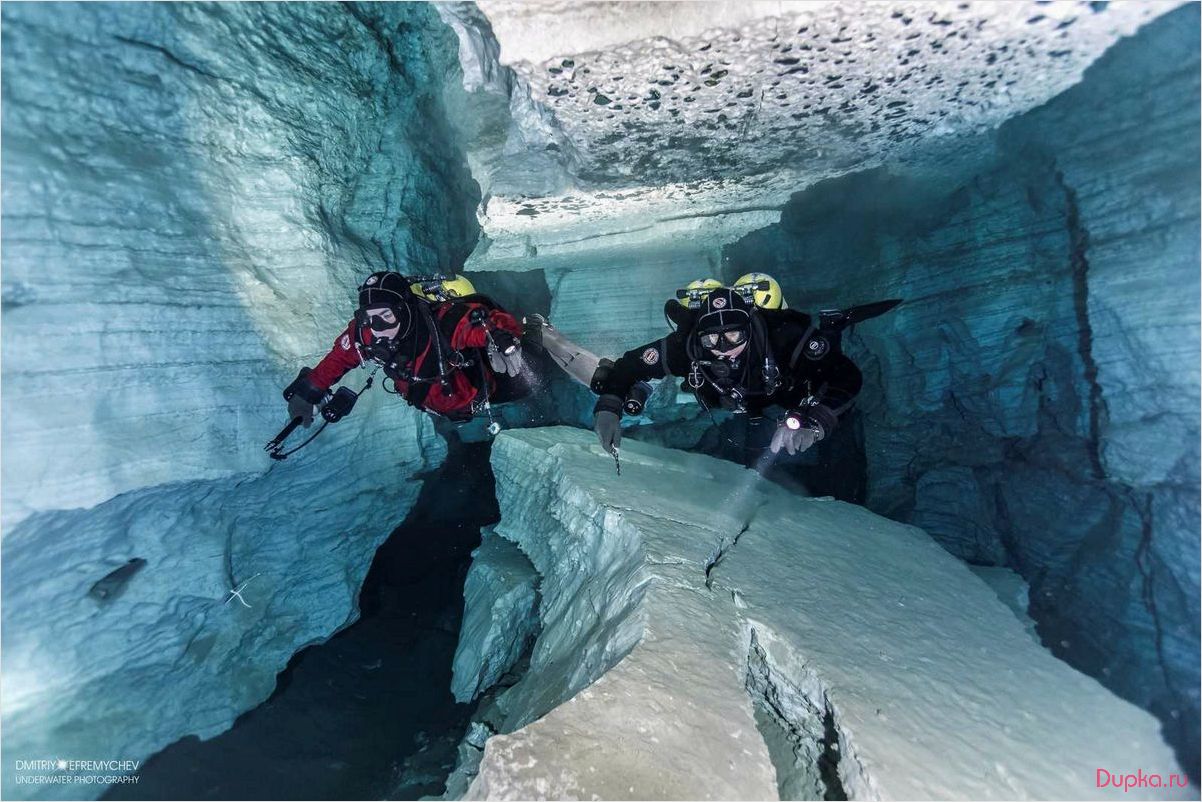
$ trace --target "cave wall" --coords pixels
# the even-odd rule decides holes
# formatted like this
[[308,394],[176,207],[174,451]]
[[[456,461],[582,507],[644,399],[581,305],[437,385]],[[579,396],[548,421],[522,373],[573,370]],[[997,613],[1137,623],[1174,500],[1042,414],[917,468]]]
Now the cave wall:
[[726,250],[725,280],[755,268],[778,276],[792,305],[810,310],[901,296],[907,302],[886,317],[860,325],[848,347],[867,375],[860,408],[867,459],[869,508],[925,528],[953,553],[975,563],[1013,566],[1030,582],[1030,607],[1044,642],[1058,655],[1159,716],[1184,765],[1198,776],[1199,191],[1198,8],[1191,5],[1167,15],[1112,48],[1088,70],[1082,83],[997,130],[994,165],[969,175],[867,171],[824,182],[794,196],[778,225],[750,234]]
[[[261,467],[257,429],[277,414],[278,396],[266,391],[292,378],[297,361],[324,352],[353,308],[355,279],[378,267],[444,267],[461,262],[474,244],[476,189],[461,160],[449,152],[436,88],[455,70],[454,43],[427,13],[352,6],[337,10],[266,4],[255,11],[235,7],[87,5],[13,9],[5,16],[4,141],[4,438],[11,454],[4,464],[4,521],[10,524],[32,511],[87,506],[132,488],[187,478],[214,478]],[[159,444],[171,440],[200,446],[172,452]]]
[[[421,485],[410,476],[438,465],[445,451],[429,420],[375,390],[345,419],[284,464],[272,463],[261,447],[286,422],[280,392],[302,364],[313,365],[346,324],[361,276],[378,269],[427,270],[460,266],[475,243],[478,193],[445,112],[444,91],[462,91],[454,36],[431,7],[418,4],[7,4],[3,10],[3,558],[4,750],[14,758],[139,759],[190,732],[209,738],[267,696],[290,654],[356,620],[358,591],[376,548],[411,507]],[[99,786],[19,786],[6,770],[4,796],[100,793]],[[247,606],[227,594],[240,586]]]

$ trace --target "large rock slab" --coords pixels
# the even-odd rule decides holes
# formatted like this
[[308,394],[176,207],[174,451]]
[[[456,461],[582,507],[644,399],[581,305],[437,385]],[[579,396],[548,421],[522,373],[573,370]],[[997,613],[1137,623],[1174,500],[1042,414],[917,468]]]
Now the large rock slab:
[[[800,498],[731,463],[634,442],[624,444],[621,476],[586,431],[554,428],[504,433],[495,443],[493,461],[502,519],[495,530],[525,551],[541,575],[541,630],[527,675],[497,701],[509,713],[501,734],[488,740],[469,798],[777,798],[780,788],[824,788],[837,783],[852,798],[1104,798],[1124,793],[1098,788],[1096,771],[1180,773],[1154,718],[1043,650],[991,588],[922,531],[833,500]],[[798,745],[795,755],[816,755],[832,747],[839,753],[833,778],[819,766],[772,759],[752,709],[771,703]],[[1134,790],[1158,798],[1179,792]]]
[[484,690],[494,685],[502,675],[517,663],[527,642],[535,633],[537,622],[536,610],[538,575],[529,561],[515,544],[485,530],[481,544],[472,554],[472,563],[464,585],[465,610],[453,663],[452,691],[457,701],[464,703],[473,700]]

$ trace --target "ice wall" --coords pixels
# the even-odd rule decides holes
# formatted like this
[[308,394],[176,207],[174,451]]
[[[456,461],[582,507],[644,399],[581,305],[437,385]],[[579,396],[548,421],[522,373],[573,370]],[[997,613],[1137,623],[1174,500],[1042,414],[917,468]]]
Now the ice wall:
[[812,308],[901,296],[907,303],[888,316],[863,326],[851,342],[869,380],[860,406],[865,434],[870,509],[922,526],[951,552],[973,562],[1013,566],[1031,582],[1031,612],[1052,651],[1158,715],[1190,771],[1197,772],[1198,704],[1199,161],[1198,8],[1193,6],[1171,13],[1115,47],[1088,70],[1082,83],[1047,104],[1000,127],[991,167],[962,177],[956,188],[900,171],[872,171],[825,183],[797,195],[784,211],[780,225],[748,236],[728,250],[727,279],[749,269],[768,270],[782,280],[792,304]]
[[[525,552],[540,574],[540,633],[523,679],[498,697],[500,734],[487,740],[467,798],[621,798],[770,799],[789,788],[845,792],[849,798],[1106,798],[1124,794],[1096,788],[1097,768],[1138,767],[1183,779],[1154,718],[1046,652],[984,582],[922,531],[827,498],[801,498],[732,463],[635,442],[626,443],[621,477],[587,431],[549,427],[504,433],[494,444],[493,463],[502,518],[495,531]],[[796,749],[787,759],[771,751],[753,716],[753,706],[773,704]],[[834,744],[835,772],[823,774],[816,755]],[[480,647],[479,633],[463,630],[460,649]],[[1197,791],[1133,789],[1159,799]]]
[[[283,466],[268,461],[261,446],[285,422],[279,389],[329,347],[351,312],[356,279],[377,268],[420,270],[460,264],[475,240],[477,193],[446,117],[443,88],[462,91],[453,35],[431,8],[419,5],[92,4],[3,7],[3,562],[4,742],[5,758],[141,759],[185,734],[213,735],[267,695],[290,654],[355,619],[357,590],[376,546],[403,519],[420,486],[408,477],[439,462],[444,451],[427,420],[374,389],[352,414]],[[4,796],[100,793],[96,786],[17,786],[9,765]],[[245,607],[227,591],[244,586]]]

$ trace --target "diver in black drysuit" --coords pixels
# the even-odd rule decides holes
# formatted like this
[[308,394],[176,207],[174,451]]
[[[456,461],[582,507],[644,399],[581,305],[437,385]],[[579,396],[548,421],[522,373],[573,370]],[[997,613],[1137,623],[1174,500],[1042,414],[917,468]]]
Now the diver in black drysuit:
[[589,385],[600,396],[594,408],[596,432],[604,449],[614,453],[620,444],[620,416],[640,383],[669,376],[683,377],[682,389],[693,392],[704,407],[761,416],[769,406],[780,406],[785,412],[769,445],[773,452],[799,453],[829,436],[862,387],[860,369],[840,350],[840,326],[825,327],[813,324],[809,315],[788,309],[763,309],[749,304],[740,293],[727,287],[711,291],[697,311],[676,306],[671,316],[679,328],[662,339],[631,349],[610,366],[603,360]]

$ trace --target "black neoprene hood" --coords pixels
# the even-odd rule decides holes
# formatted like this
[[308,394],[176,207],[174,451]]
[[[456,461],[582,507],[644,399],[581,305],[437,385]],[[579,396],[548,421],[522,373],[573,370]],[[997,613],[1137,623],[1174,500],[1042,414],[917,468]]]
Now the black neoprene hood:
[[740,329],[749,329],[751,324],[750,314],[747,302],[736,292],[727,288],[721,288],[713,291],[706,297],[694,328],[694,335],[698,337],[704,334]]
[[364,309],[376,306],[397,307],[404,306],[407,298],[411,293],[408,281],[401,274],[393,272],[377,272],[368,277],[359,288],[359,308]]

